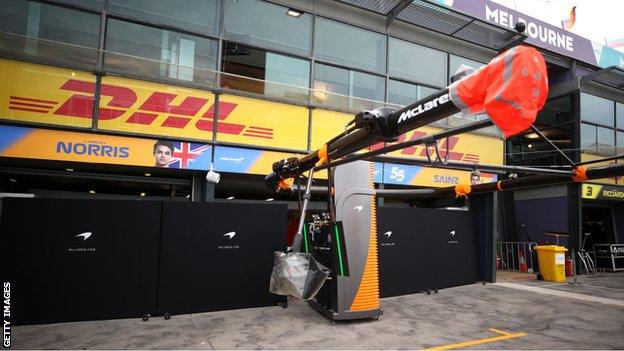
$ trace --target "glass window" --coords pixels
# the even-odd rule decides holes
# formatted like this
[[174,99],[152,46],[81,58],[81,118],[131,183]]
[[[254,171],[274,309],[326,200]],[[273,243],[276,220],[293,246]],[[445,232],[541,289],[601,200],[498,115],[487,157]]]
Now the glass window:
[[384,101],[385,95],[384,78],[379,76],[328,66],[320,64],[316,64],[315,69],[315,89],[330,92],[356,97],[369,100],[380,101]]
[[612,129],[605,128],[601,127],[597,127],[598,135],[598,143],[602,146],[613,146],[615,145],[614,134],[614,130]]
[[355,71],[352,71],[350,84],[351,90],[349,95],[352,96],[374,101],[383,102],[385,99],[385,81],[383,77],[363,73]]
[[618,131],[617,132],[617,145],[620,149],[624,148],[624,132]]
[[42,3],[19,0],[7,0],[2,2],[2,9],[0,13],[0,31],[2,39],[1,51],[22,56],[32,56],[69,65],[86,65],[93,69],[97,59],[97,53],[95,49],[99,44],[100,16],[77,10],[74,10]]
[[[573,159],[577,153],[576,149],[575,126],[577,125],[574,119],[574,94],[570,94],[547,101],[542,110],[537,115],[535,126],[569,157]],[[509,138],[511,147],[521,155],[508,155],[510,163],[529,165],[567,165],[568,163],[562,155],[554,151],[550,144],[540,139],[536,133],[529,129],[519,135]],[[581,124],[581,147],[593,150],[596,142],[596,127],[588,124]],[[528,148],[529,143],[532,147]]]
[[320,64],[316,63],[315,66],[315,74],[314,89],[326,92],[330,92],[345,95],[349,95],[349,70]]
[[172,1],[136,0],[108,0],[108,11],[114,14],[142,19],[152,23],[172,26],[203,34],[217,35],[218,0],[198,0]]
[[613,155],[615,152],[615,130],[601,127],[597,127],[598,137],[598,147],[597,152],[603,155]]
[[52,0],[52,1],[71,5],[75,5],[90,9],[99,10],[101,10],[103,6],[103,1],[105,0]]
[[80,11],[41,3],[18,0],[3,1],[3,9],[0,13],[0,30],[28,37],[97,48],[99,41],[100,16]]
[[234,41],[287,51],[306,56],[310,55],[312,15],[304,13],[297,18],[287,15],[288,8],[257,0],[224,0],[224,25],[226,38]]
[[389,80],[388,87],[388,102],[399,105],[405,106],[412,104],[438,90],[435,89],[394,80]]
[[572,98],[570,94],[556,99],[549,100],[542,110],[539,112],[536,120],[540,125],[547,126],[552,126],[567,122],[571,122],[574,120],[573,109],[570,107],[572,103]]
[[308,94],[310,61],[264,51],[233,43],[224,43],[222,71],[228,73],[221,76],[221,86],[225,88],[294,99],[305,101]]
[[113,19],[109,19],[107,28],[105,69],[115,71],[122,71],[130,74],[156,78],[166,78],[207,83],[214,81],[214,71],[216,64],[217,41],[213,40]]
[[446,85],[447,63],[447,54],[443,52],[394,38],[390,38],[389,47],[389,74],[402,79],[417,81],[441,87]]
[[[315,78],[314,85],[315,93],[315,98],[317,102],[340,108],[358,111],[365,108],[369,108],[380,105],[371,101],[384,102],[385,94],[385,82],[383,77],[320,64],[315,64]],[[353,97],[358,99],[349,98]]]
[[317,17],[315,39],[315,48],[314,53],[316,58],[338,64],[380,73],[385,73],[386,64],[385,60],[386,54],[386,38],[384,35],[327,19]]
[[591,148],[595,148],[597,144],[597,131],[595,126],[585,123],[581,123],[581,149]]
[[624,129],[624,104],[620,103],[616,103],[616,124],[617,128],[622,129]]
[[449,63],[449,75],[448,80],[450,83],[450,78],[454,75],[461,64],[468,66],[476,70],[487,64],[485,63],[469,59],[464,57],[453,55],[451,53]]
[[612,127],[614,124],[614,105],[613,101],[585,93],[581,93],[581,120],[597,123]]

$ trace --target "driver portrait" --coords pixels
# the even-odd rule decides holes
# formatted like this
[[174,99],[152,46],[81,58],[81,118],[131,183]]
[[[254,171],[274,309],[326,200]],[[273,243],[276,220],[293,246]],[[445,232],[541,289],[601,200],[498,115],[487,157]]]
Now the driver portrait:
[[174,149],[173,145],[168,141],[158,140],[153,147],[153,154],[155,161],[155,167],[168,168]]

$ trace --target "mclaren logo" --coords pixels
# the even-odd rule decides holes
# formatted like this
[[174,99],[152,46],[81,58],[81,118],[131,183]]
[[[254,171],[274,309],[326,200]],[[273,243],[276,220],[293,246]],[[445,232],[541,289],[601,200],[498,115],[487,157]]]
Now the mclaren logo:
[[452,239],[446,242],[449,244],[457,244],[458,242],[459,241],[455,240],[456,232],[457,231],[453,230],[449,232],[449,234],[451,238]]
[[440,105],[446,104],[450,101],[448,93],[443,95],[432,100],[428,101],[423,104],[420,104],[413,108],[409,110],[404,111],[400,116],[397,123],[400,123],[410,119],[434,108]]
[[383,235],[383,236],[387,237],[382,240],[380,240],[380,245],[383,246],[395,246],[395,243],[390,240],[390,236],[391,237],[393,232],[391,231],[386,231]]
[[83,241],[85,241],[91,237],[92,236],[92,232],[84,232],[75,236],[78,237],[82,237],[83,239]]
[[357,212],[361,212],[363,208],[363,207],[364,206],[360,205],[355,207],[354,206],[353,211]]
[[[70,252],[92,252],[96,251],[96,247],[71,247],[67,249]],[[79,238],[83,239],[79,242],[84,242],[91,237],[93,233],[91,232],[84,232],[74,236],[75,238]],[[86,243],[82,245],[87,245],[87,243]]]
[[233,250],[238,249],[241,247],[235,243],[238,240],[231,240],[236,236],[237,232],[235,231],[231,231],[222,235],[223,239],[219,239],[220,243],[216,244],[218,249],[227,250]]

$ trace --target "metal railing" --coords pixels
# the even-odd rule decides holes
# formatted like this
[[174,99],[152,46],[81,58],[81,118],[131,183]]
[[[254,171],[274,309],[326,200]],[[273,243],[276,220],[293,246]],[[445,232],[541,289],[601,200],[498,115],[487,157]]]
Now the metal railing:
[[538,272],[537,255],[533,248],[537,244],[534,242],[497,242],[497,270],[503,270],[532,273],[533,272]]

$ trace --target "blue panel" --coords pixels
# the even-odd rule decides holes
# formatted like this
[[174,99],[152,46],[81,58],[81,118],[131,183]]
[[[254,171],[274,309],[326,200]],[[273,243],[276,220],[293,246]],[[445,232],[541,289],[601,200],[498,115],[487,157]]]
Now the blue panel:
[[19,127],[12,126],[0,125],[0,156],[4,153],[7,148],[10,148],[14,144],[23,138],[34,129],[29,128]]
[[215,150],[215,169],[223,172],[242,173],[246,173],[248,170],[261,155],[263,151],[259,150],[247,149],[231,147],[217,146]]
[[387,163],[384,168],[384,172],[383,179],[384,183],[391,184],[403,184],[407,185],[411,184],[413,178],[421,171],[421,167],[417,166],[413,166],[397,164],[391,164]]

